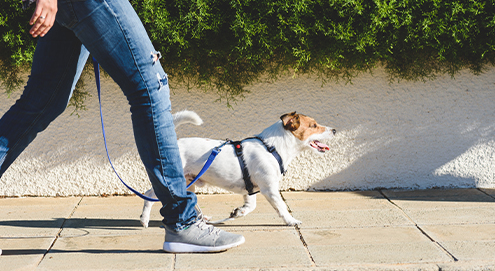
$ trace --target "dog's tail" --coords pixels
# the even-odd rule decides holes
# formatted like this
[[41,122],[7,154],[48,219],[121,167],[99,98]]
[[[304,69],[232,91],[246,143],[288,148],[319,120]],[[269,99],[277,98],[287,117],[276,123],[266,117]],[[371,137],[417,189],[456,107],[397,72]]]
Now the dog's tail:
[[173,114],[173,122],[175,126],[176,127],[177,127],[183,124],[188,124],[201,125],[203,122],[201,118],[195,112],[186,110],[184,110]]

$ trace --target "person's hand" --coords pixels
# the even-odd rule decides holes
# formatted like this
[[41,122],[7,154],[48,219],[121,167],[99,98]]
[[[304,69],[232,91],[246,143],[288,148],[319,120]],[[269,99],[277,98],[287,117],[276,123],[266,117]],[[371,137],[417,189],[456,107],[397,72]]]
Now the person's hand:
[[34,38],[38,36],[43,37],[50,29],[54,23],[57,11],[57,0],[36,0],[36,7],[34,12],[30,20],[30,25],[33,25],[29,32]]

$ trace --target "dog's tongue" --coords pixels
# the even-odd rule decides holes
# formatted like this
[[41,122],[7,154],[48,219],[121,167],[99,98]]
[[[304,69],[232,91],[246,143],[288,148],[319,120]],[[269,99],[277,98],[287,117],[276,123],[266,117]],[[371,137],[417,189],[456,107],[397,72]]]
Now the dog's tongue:
[[311,146],[317,149],[322,152],[329,150],[329,147],[327,145],[316,140],[312,142],[311,141]]

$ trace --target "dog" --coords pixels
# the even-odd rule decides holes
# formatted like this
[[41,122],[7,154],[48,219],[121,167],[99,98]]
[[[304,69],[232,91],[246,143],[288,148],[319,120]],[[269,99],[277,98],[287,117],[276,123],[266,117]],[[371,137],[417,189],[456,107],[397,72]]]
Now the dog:
[[[321,154],[329,150],[328,146],[320,141],[333,138],[336,133],[335,129],[319,125],[313,118],[293,112],[281,116],[277,122],[265,129],[255,138],[249,138],[242,141],[243,152],[242,157],[254,190],[261,192],[274,208],[287,225],[297,225],[302,223],[291,216],[284,201],[279,193],[279,183],[282,178],[283,171],[302,151],[309,150]],[[207,171],[190,187],[194,190],[194,185],[200,187],[206,183],[223,188],[232,192],[243,195],[244,205],[233,210],[230,217],[235,218],[245,216],[256,208],[256,195],[248,192],[242,169],[233,144],[225,144]],[[222,145],[225,141],[194,137],[192,138],[179,138],[178,143],[186,181],[191,182],[200,171],[214,148]],[[174,123],[175,127],[188,123],[200,126],[204,121],[193,111],[182,111],[174,114]],[[140,219],[142,226],[148,227],[151,209],[153,202],[145,201]],[[271,145],[279,155],[282,164],[267,150]],[[154,191],[150,189],[144,195],[151,197],[155,197]]]

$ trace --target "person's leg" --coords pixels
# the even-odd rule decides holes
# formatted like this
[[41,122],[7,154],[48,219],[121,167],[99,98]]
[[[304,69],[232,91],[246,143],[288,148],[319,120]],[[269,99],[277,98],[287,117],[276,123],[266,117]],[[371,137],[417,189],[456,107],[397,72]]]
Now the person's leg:
[[197,252],[220,251],[242,244],[244,237],[219,230],[207,225],[195,209],[197,199],[194,193],[187,191],[171,112],[168,79],[157,58],[157,54],[139,18],[127,0],[93,0],[81,1],[59,0],[59,14],[57,20],[73,31],[95,58],[122,89],[127,98],[131,108],[134,135],[140,156],[145,166],[155,192],[163,205],[161,212],[166,230],[164,249],[170,252]]
[[144,28],[132,7],[127,0],[94,1],[94,0],[81,1],[59,0],[59,9],[57,17],[57,22],[71,30],[103,68],[121,88],[126,96],[130,105],[134,134],[138,150],[158,199],[162,202],[163,206],[161,210],[164,224],[178,231],[196,221],[197,214],[194,208],[196,204],[196,197],[193,193],[186,191],[185,182],[172,119],[167,77],[159,62],[155,60],[155,51]]
[[69,100],[89,54],[70,30],[55,24],[45,37],[39,38],[33,59],[31,74],[22,95],[10,109],[0,118],[0,177],[27,146],[32,142],[39,132],[43,131],[50,123],[66,109]]

